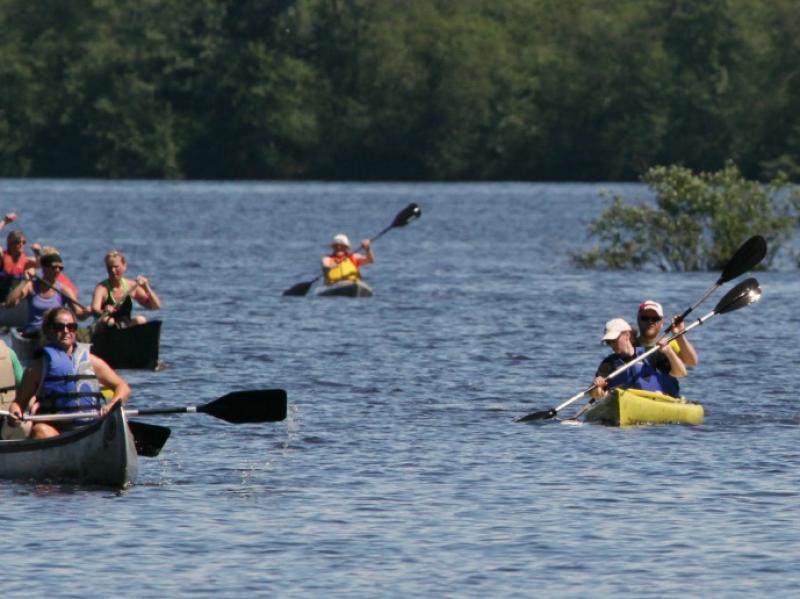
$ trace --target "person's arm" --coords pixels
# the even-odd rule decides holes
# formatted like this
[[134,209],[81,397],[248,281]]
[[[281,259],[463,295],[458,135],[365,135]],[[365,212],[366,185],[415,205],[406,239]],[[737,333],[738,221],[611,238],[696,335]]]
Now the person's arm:
[[593,383],[596,387],[591,390],[590,394],[593,400],[601,399],[606,397],[610,390],[608,384],[608,375],[612,373],[614,369],[608,357],[602,361],[597,370]]
[[[686,366],[693,367],[699,365],[699,358],[695,349],[688,339],[686,335],[682,335],[676,339],[679,349],[679,356]],[[677,318],[673,318],[671,329],[672,334],[677,334],[683,332],[685,329],[685,325],[683,321],[679,321]]]
[[367,255],[360,255],[360,265],[366,265],[374,263],[374,256],[370,239],[366,239],[362,242],[362,246],[365,250]]
[[101,317],[104,313],[103,303],[105,299],[106,291],[106,287],[100,282],[95,288],[93,292],[90,308],[91,313],[96,317]]
[[676,378],[682,378],[688,375],[686,367],[683,361],[675,352],[666,339],[662,339],[659,343],[661,353],[668,359],[670,368],[669,374]]
[[119,401],[126,403],[130,395],[130,389],[126,381],[121,377],[102,359],[90,353],[90,358],[94,372],[101,386],[112,390],[112,396],[108,403],[101,409],[101,415],[105,414]]
[[33,268],[34,270],[38,268],[40,264],[41,258],[41,251],[42,247],[38,242],[34,242],[31,246],[31,250],[35,256],[29,259],[27,263],[27,268]]
[[77,319],[82,321],[87,319],[93,314],[91,309],[80,304],[74,296],[71,290],[65,288],[57,289],[57,291],[62,297],[70,308],[74,313]]
[[12,423],[17,426],[22,418],[23,413],[27,408],[30,401],[35,395],[41,382],[43,367],[42,358],[36,360],[24,371],[22,379],[14,401],[10,405],[8,409],[12,417]]
[[160,309],[161,305],[160,299],[150,285],[149,280],[140,274],[136,279],[136,286],[131,294],[134,299],[143,306],[148,309],[156,310]]
[[607,379],[599,375],[595,377],[593,382],[595,386],[590,392],[592,399],[595,400],[604,398],[608,395],[609,391],[607,387]]
[[16,213],[11,212],[5,214],[3,218],[0,222],[0,231],[8,224],[15,221],[17,217]]
[[18,304],[32,293],[33,289],[33,281],[27,280],[16,286],[8,295],[4,304],[8,307],[12,307]]

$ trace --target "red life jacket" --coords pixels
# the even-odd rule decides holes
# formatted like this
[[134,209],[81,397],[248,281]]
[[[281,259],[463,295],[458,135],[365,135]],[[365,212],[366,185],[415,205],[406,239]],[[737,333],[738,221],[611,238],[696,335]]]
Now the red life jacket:
[[19,258],[15,261],[9,252],[7,250],[3,255],[3,272],[6,277],[13,277],[11,278],[21,279],[27,267],[29,259],[30,258],[21,252]]

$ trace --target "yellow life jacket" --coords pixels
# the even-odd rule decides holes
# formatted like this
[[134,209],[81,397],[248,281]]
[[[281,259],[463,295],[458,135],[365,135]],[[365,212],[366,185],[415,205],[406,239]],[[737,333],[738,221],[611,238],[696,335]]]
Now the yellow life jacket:
[[360,273],[358,268],[348,255],[336,265],[329,269],[325,273],[325,283],[329,285],[342,281],[355,281],[360,279]]

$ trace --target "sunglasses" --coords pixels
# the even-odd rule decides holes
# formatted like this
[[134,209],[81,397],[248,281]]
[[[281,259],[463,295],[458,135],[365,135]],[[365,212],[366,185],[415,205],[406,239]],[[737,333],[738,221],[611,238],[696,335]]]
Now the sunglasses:
[[51,325],[51,329],[56,332],[73,332],[77,331],[78,326],[76,322],[65,323],[61,322],[55,322]]
[[14,243],[14,244],[19,245],[24,245],[28,242],[25,240],[16,240]]
[[64,265],[54,264],[52,265],[48,265],[48,267],[54,269],[54,270],[59,272],[64,270]]
[[650,316],[640,316],[638,320],[644,323],[654,323],[658,322],[662,320],[662,318],[657,316],[652,317]]

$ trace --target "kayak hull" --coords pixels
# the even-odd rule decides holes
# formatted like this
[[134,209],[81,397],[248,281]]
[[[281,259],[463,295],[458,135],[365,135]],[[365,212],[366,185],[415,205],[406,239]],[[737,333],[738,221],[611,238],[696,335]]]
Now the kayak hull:
[[134,482],[138,472],[138,460],[135,445],[122,408],[120,403],[103,418],[79,428],[48,439],[31,439],[8,441],[0,441],[0,479],[45,482],[63,482],[115,487],[124,487]]
[[373,289],[361,280],[356,281],[344,281],[330,285],[321,286],[316,290],[316,295],[322,297],[373,297]]
[[630,389],[614,389],[607,397],[592,404],[583,415],[584,421],[620,427],[651,424],[686,424],[695,425],[702,424],[704,419],[704,407],[698,403],[688,401],[683,398],[675,398],[661,393]]
[[91,338],[92,348],[92,353],[107,362],[114,369],[157,369],[159,365],[160,340],[162,321],[158,320],[153,320],[142,324],[121,329],[113,328],[105,328],[94,333]]

